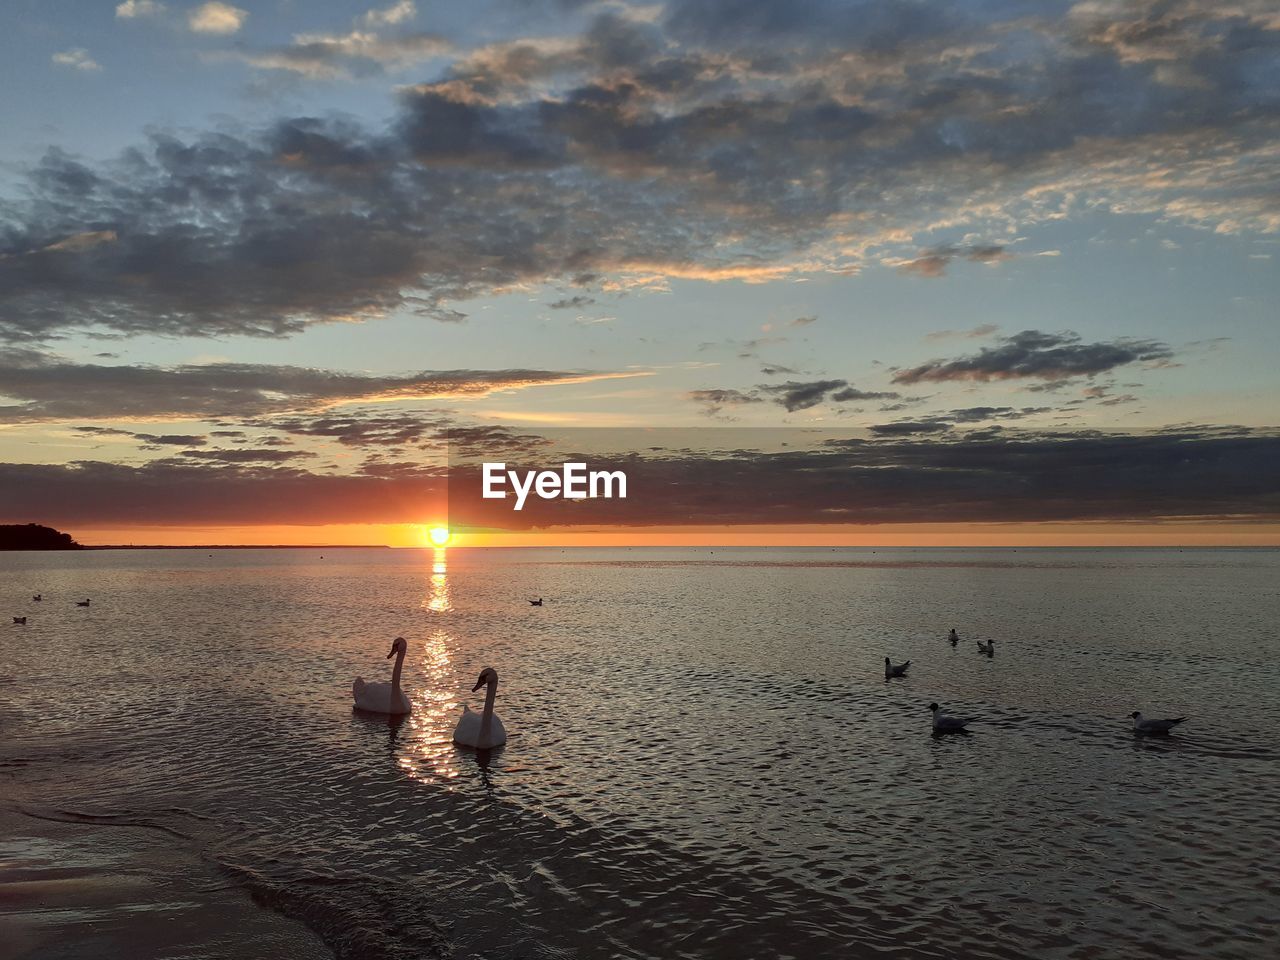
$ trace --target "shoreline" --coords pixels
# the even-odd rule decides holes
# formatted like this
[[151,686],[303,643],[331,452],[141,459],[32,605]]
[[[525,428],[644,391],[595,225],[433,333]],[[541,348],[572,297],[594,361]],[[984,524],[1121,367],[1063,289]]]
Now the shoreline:
[[302,960],[333,960],[335,955],[316,932],[302,922],[259,905],[252,892],[197,853],[169,840],[160,829],[142,824],[81,822],[32,814],[13,804],[0,805],[0,960],[37,960],[56,957],[211,958],[255,960],[265,956],[285,956]]

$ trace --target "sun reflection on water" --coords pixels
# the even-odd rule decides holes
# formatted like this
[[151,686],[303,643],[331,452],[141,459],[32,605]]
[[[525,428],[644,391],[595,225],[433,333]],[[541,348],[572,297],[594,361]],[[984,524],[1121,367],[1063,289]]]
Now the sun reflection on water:
[[441,546],[433,550],[432,569],[427,594],[421,606],[435,613],[444,613],[449,611],[452,607],[447,576],[447,550]]
[[[457,713],[461,707],[451,664],[452,637],[447,630],[435,629],[420,646],[420,674],[424,681],[421,690],[412,696],[414,709],[409,719],[411,734],[407,750],[399,760],[400,767],[417,780],[451,780],[457,777],[456,752],[452,742],[452,732]],[[422,606],[433,613],[446,613],[452,609],[447,573],[446,550],[441,547],[434,550],[430,577]]]

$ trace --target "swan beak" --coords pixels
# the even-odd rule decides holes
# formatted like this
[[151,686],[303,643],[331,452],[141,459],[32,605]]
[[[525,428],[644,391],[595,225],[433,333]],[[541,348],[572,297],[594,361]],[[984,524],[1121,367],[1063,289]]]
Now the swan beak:
[[471,692],[475,692],[485,685],[485,682],[482,676],[473,687]]
[[390,652],[385,659],[390,659],[395,656],[396,652],[396,647],[393,645]]

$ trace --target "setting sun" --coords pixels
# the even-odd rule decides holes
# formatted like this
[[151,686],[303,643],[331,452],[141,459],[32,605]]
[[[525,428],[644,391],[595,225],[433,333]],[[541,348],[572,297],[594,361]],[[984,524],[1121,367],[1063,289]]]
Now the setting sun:
[[451,537],[450,532],[447,527],[439,526],[429,528],[428,537],[431,543],[437,547],[442,547],[448,544]]

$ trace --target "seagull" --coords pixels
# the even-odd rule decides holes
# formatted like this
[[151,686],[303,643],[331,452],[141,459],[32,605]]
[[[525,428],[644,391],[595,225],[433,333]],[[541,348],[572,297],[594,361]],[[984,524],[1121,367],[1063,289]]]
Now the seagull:
[[27,622],[27,616],[18,617],[16,616],[12,618],[15,625],[25,625]]
[[939,712],[939,705],[935,702],[928,705],[933,714],[932,726],[934,734],[957,732],[966,732],[965,727],[968,723],[973,722],[972,718],[953,717]]
[[886,655],[885,660],[885,676],[886,680],[893,678],[901,678],[906,676],[907,670],[910,664],[909,660],[899,665],[893,665],[890,660]]
[[38,602],[42,601],[42,594],[37,594],[32,596],[32,600]]
[[76,601],[76,606],[86,607],[90,606],[91,600],[87,599],[83,601]]
[[543,598],[539,598],[535,600],[529,600],[530,605],[539,607],[543,605]]
[[1184,722],[1187,718],[1183,717],[1168,719],[1143,719],[1142,714],[1136,711],[1130,715],[1133,721],[1134,732],[1141,735],[1167,735],[1178,724]]
[[991,655],[994,653],[994,639],[989,640],[984,644],[982,640],[978,639],[977,642],[979,652],[984,654]]

